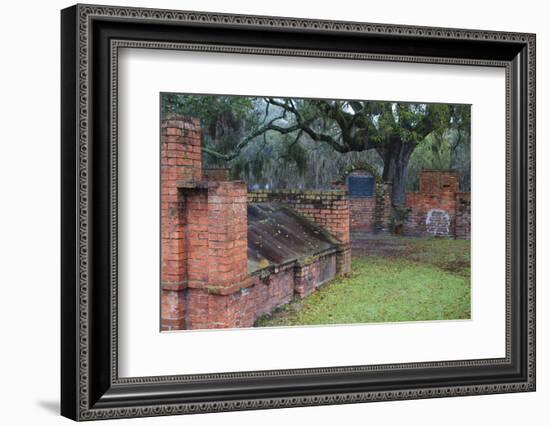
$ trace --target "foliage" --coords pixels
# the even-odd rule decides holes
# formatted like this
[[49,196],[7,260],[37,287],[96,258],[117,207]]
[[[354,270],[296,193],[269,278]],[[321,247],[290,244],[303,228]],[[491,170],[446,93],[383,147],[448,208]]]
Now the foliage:
[[[255,109],[254,98],[237,96],[213,95],[188,95],[164,93],[161,97],[161,113],[175,113],[197,117],[201,120],[201,134],[203,148],[222,153],[229,152],[234,148],[235,142],[241,140],[249,130],[257,122],[259,115]],[[225,165],[224,161],[212,156],[206,156],[206,166]]]
[[441,169],[456,168],[464,173],[462,185],[469,187],[469,136],[470,106],[439,104],[369,101],[248,97],[234,96],[163,94],[161,98],[162,113],[173,112],[200,117],[202,128],[203,164],[207,166],[220,166],[229,167],[234,178],[247,180],[252,187],[287,188],[327,188],[341,176],[343,171],[358,163],[369,163],[384,180],[392,182],[398,193],[417,187],[418,173],[423,168]]
[[470,257],[469,242],[459,240],[437,239],[420,239],[393,237],[402,239],[407,246],[408,255],[399,257],[369,256],[355,257],[352,262],[352,276],[348,278],[338,278],[327,284],[314,293],[301,300],[295,301],[281,308],[271,316],[261,318],[258,322],[257,326],[276,326],[338,324],[431,320],[470,319],[470,274],[469,261]]
[[459,171],[460,175],[460,188],[464,191],[470,191],[470,109],[469,105],[454,105],[452,119],[448,127],[442,131],[434,132],[426,137],[418,146],[413,153],[409,162],[409,177],[406,186],[407,190],[415,191],[419,189],[419,172],[426,169],[435,170],[447,170],[451,169]]
[[221,116],[230,115],[236,120],[244,120],[248,118],[251,110],[254,106],[253,98],[237,96],[211,95],[189,95],[165,93],[161,95],[161,109],[162,113],[174,113],[191,115],[200,117],[202,125],[209,127],[215,125]]

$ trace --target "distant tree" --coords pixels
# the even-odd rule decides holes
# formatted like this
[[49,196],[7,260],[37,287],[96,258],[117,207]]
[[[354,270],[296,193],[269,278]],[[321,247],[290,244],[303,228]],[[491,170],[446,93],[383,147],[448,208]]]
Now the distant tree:
[[[163,110],[183,113],[200,117],[203,128],[203,151],[209,160],[221,164],[232,164],[235,173],[256,176],[260,181],[279,175],[279,184],[288,179],[291,172],[304,175],[308,170],[309,153],[313,150],[323,158],[323,162],[316,162],[314,179],[318,182],[321,168],[333,166],[339,161],[328,161],[327,150],[314,147],[325,147],[350,161],[350,154],[376,152],[381,159],[383,180],[392,183],[392,203],[396,211],[403,209],[405,202],[405,190],[408,179],[409,163],[413,152],[421,146],[425,158],[441,169],[469,165],[469,159],[464,155],[469,149],[470,106],[459,105],[397,102],[277,98],[259,98],[224,96],[165,95]],[[428,146],[431,152],[424,152]]]
[[[397,208],[405,206],[405,184],[407,180],[408,164],[412,152],[429,134],[449,126],[452,109],[450,105],[440,104],[422,104],[395,102],[346,101],[309,99],[298,100],[287,98],[265,98],[266,105],[277,108],[280,115],[258,126],[251,134],[253,138],[265,132],[274,131],[283,134],[293,134],[297,142],[302,136],[318,143],[326,144],[339,153],[358,152],[376,149],[383,162],[383,179],[392,183],[392,203]],[[238,144],[228,158],[234,158],[251,139],[247,137]]]
[[451,155],[449,168],[458,170],[460,173],[460,185],[462,190],[469,191],[471,179],[470,167],[471,161],[471,105],[455,105],[453,108],[450,143]]
[[235,96],[213,95],[190,95],[166,93],[161,96],[161,112],[166,113],[175,113],[194,116],[200,118],[201,124],[202,150],[210,155],[206,159],[211,163],[225,164],[227,158],[223,153],[235,148],[235,141],[247,140],[247,135],[249,128],[253,127],[260,115],[255,110],[254,98]]
[[470,191],[470,105],[452,105],[450,122],[448,127],[434,131],[421,142],[414,151],[409,162],[409,177],[406,184],[406,190],[418,190],[419,182],[419,172],[426,169],[441,170],[447,170],[451,169],[459,171],[461,190]]

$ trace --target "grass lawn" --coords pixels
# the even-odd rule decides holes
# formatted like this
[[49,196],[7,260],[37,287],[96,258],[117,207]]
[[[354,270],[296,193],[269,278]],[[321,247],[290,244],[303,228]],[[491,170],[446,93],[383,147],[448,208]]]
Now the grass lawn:
[[378,250],[353,248],[352,275],[346,278],[337,278],[302,300],[296,300],[278,309],[272,315],[258,319],[257,326],[276,326],[340,324],[451,319],[470,319],[470,242],[460,240],[382,236],[368,242],[364,245],[375,244]]

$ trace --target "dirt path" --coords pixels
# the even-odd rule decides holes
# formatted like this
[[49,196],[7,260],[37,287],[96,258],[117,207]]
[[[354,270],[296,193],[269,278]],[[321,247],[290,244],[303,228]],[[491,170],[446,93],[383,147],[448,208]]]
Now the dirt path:
[[414,251],[414,246],[410,244],[409,239],[385,234],[375,234],[363,232],[351,232],[352,250],[352,256],[362,256],[369,255],[374,256],[391,257],[406,256],[412,251]]
[[440,238],[426,238],[404,237],[385,234],[375,234],[363,232],[352,232],[351,236],[353,257],[373,256],[394,259],[405,259],[410,261],[434,265],[444,270],[468,277],[470,273],[470,252],[469,241]]

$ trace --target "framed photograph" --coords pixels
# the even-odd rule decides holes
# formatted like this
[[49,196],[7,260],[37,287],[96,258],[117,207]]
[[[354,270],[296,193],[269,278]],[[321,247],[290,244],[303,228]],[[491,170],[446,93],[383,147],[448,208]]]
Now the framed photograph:
[[76,5],[61,11],[62,91],[62,272],[61,293],[62,341],[61,414],[72,419],[85,420],[535,391],[535,34],[531,34],[86,5]]

